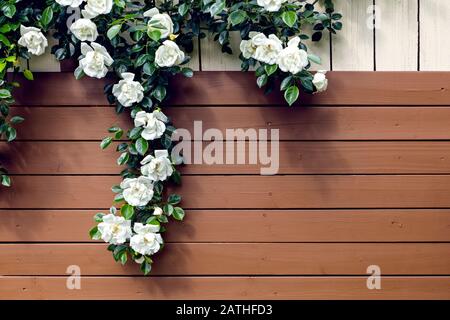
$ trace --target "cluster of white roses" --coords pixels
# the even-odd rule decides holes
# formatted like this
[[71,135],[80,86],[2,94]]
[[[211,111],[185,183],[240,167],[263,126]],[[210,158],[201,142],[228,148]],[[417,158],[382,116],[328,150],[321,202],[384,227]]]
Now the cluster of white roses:
[[[131,221],[124,218],[113,213],[110,213],[102,217],[103,221],[98,224],[98,229],[101,234],[101,238],[106,242],[117,245],[122,244],[129,240],[131,248],[136,252],[142,255],[152,255],[159,251],[163,242],[162,238],[159,232],[161,226],[149,224],[144,225],[141,223],[134,223],[133,230],[131,227]],[[141,259],[134,260],[138,263],[143,263],[144,257],[139,258]],[[158,210],[162,212],[162,208]]]
[[[71,25],[70,30],[75,37],[81,41],[81,56],[79,60],[79,70],[91,77],[102,78],[106,76],[108,69],[114,62],[105,47],[95,42],[98,36],[97,26],[91,19],[103,14],[111,13],[113,0],[55,0],[63,6],[79,7],[83,2],[87,2],[82,11],[83,18],[78,19]],[[113,207],[111,212],[103,217],[98,227],[102,240],[111,244],[118,245],[129,241],[132,249],[142,255],[151,255],[158,252],[163,242],[158,225],[135,223],[132,229],[132,221],[116,215],[116,211]],[[155,150],[153,155],[148,155],[140,162],[141,166],[140,170],[142,175],[136,178],[126,178],[120,184],[124,200],[133,207],[144,207],[151,201],[154,195],[154,183],[158,181],[164,181],[173,174],[174,170],[167,150]],[[148,25],[148,32],[158,31],[161,39],[165,39],[155,52],[155,64],[162,68],[181,64],[185,59],[185,55],[173,40],[174,23],[168,13],[160,13],[156,7],[144,12],[144,17],[149,18]],[[141,83],[135,80],[135,74],[125,71],[121,76],[121,80],[112,87],[112,92],[122,106],[129,107],[142,101],[144,97],[144,89]],[[140,111],[136,113],[134,120],[135,127],[142,127],[141,136],[145,140],[150,141],[161,138],[166,130],[167,117],[158,109],[152,112]],[[163,210],[159,207],[153,207],[153,215],[163,215]],[[143,263],[144,257],[134,260],[139,263]]]
[[[249,36],[250,40],[242,40],[240,44],[240,49],[244,58],[248,59],[252,58],[260,62],[270,65],[277,64],[280,69],[284,72],[288,72],[294,75],[300,72],[309,65],[308,55],[306,51],[299,48],[300,40],[298,36],[291,38],[283,49],[283,43],[276,35],[272,34],[268,36],[262,33],[256,32],[250,32]],[[327,82],[324,71],[319,71],[314,77],[313,84],[315,85],[318,92],[326,90]]]

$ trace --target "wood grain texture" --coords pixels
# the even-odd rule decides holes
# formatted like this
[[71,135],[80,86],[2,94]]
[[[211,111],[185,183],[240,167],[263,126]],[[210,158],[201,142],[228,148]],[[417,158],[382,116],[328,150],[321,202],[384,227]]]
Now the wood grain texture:
[[[408,142],[395,141],[389,142],[351,142],[331,141],[309,142],[291,142],[281,141],[279,145],[279,174],[348,174],[419,173],[423,174],[432,173],[450,173],[450,142],[423,141],[419,142],[412,141]],[[18,142],[11,144],[4,142],[0,142],[0,162],[7,167],[10,174],[118,174],[122,169],[115,161],[119,154],[115,150],[118,143],[113,143],[107,150],[101,150],[98,142],[34,142]],[[183,174],[260,174],[261,169],[267,165],[259,164],[226,164],[224,155],[221,164],[190,164],[179,168]],[[250,149],[255,147],[257,151],[261,148],[260,144],[265,142],[241,142],[243,147],[232,146],[237,158],[250,159]],[[223,155],[231,150],[225,143],[222,143]],[[203,149],[208,146],[210,142],[203,142]],[[270,152],[272,143],[266,142]],[[9,154],[17,155],[12,159]],[[195,149],[192,142],[191,147]]]
[[[164,250],[156,256],[158,262],[152,268],[152,275],[365,275],[368,266],[374,264],[379,265],[384,275],[441,275],[450,273],[450,244],[420,244],[414,243],[390,244],[329,244],[263,243],[256,244],[240,243],[206,243],[202,244],[182,243],[166,244]],[[68,265],[79,265],[83,275],[140,275],[141,271],[137,265],[133,263],[123,266],[119,263],[114,263],[110,252],[106,250],[107,244],[0,244],[0,274],[4,276],[19,275],[64,275]]]
[[[438,72],[409,73],[405,72],[329,72],[328,77],[331,88],[324,93],[315,95],[303,95],[300,99],[302,105],[313,105],[448,105],[450,100],[450,73]],[[192,79],[177,77],[172,81],[173,89],[169,105],[191,106],[206,105],[286,105],[280,93],[265,95],[257,88],[254,77],[251,73],[231,72],[197,72]],[[43,73],[36,76],[37,82],[23,81],[22,87],[17,89],[16,94],[18,104],[27,106],[36,105],[44,106],[81,105],[93,106],[106,104],[106,99],[101,93],[105,84],[116,81],[110,78],[101,80],[87,78],[82,81],[77,81],[71,73]]]
[[335,3],[336,12],[343,13],[343,28],[337,35],[332,36],[332,70],[343,70],[374,71],[374,52],[372,14],[372,10],[373,0],[340,0]]
[[[443,175],[310,175],[305,176],[184,176],[182,187],[168,188],[183,195],[183,207],[188,208],[216,209],[227,208],[371,208],[441,208],[450,207],[450,175]],[[15,176],[14,185],[3,192],[0,201],[0,208],[72,209],[105,208],[111,206],[113,195],[109,187],[120,182],[120,177],[112,176]]]
[[450,19],[450,1],[434,0],[420,0],[420,70],[428,71],[433,70],[450,71],[450,43],[448,40],[448,36],[450,32],[450,26],[448,22]]
[[[187,215],[183,223],[173,222],[168,226],[168,231],[164,236],[165,242],[277,242],[407,242],[450,241],[450,209],[435,209],[357,210],[345,210],[187,210]],[[90,241],[87,231],[94,225],[93,216],[100,211],[106,212],[106,210],[0,210],[0,242],[83,242]]]
[[201,40],[200,44],[201,52],[201,66],[203,71],[241,71],[241,61],[239,57],[241,52],[239,47],[240,45],[241,39],[239,31],[231,31],[230,34],[230,46],[234,54],[221,53],[221,46],[218,41],[214,41],[214,37],[211,33],[207,32],[207,37]]
[[375,30],[376,34],[375,52],[376,64],[376,70],[385,71],[415,71],[418,67],[418,5],[418,1],[404,0],[376,0],[377,11],[375,20],[379,20],[377,24],[380,27]]
[[[226,129],[279,129],[279,136],[281,140],[412,140],[421,139],[446,140],[450,139],[450,108],[444,107],[424,107],[324,107],[298,108],[238,107],[184,107],[181,113],[179,108],[166,108],[165,112],[173,118],[176,127],[186,129],[193,133],[194,121],[202,121],[203,131],[214,127],[226,133]],[[18,140],[92,140],[99,141],[107,135],[106,129],[113,125],[117,125],[123,128],[131,128],[131,121],[126,114],[116,115],[113,108],[94,107],[12,107],[12,114],[25,116],[26,121],[18,125]]]
[[236,299],[240,300],[263,299],[267,300],[278,299],[355,299],[450,299],[450,277],[441,276],[437,277],[382,277],[382,290],[368,290],[366,284],[367,277],[291,277],[286,277],[138,277],[81,277],[81,290],[68,290],[66,286],[67,277],[0,277],[0,299],[86,299],[93,300],[116,299],[182,299],[217,300]]

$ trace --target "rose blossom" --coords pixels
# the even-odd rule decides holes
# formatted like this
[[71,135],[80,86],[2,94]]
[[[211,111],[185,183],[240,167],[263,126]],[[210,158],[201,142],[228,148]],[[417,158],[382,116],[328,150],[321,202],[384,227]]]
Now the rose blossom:
[[87,0],[87,4],[81,12],[84,18],[88,18],[91,19],[97,17],[98,15],[107,14],[111,12],[113,4],[113,0]]
[[82,41],[95,41],[98,36],[98,33],[96,24],[89,19],[83,18],[81,18],[77,20],[71,25],[70,30],[74,35],[76,38]]
[[253,41],[257,47],[255,53],[255,57],[258,61],[266,63],[270,65],[274,64],[276,62],[278,55],[282,49],[282,43],[276,35],[272,34],[267,37],[269,38],[264,38],[260,36],[256,37]]
[[181,51],[176,43],[170,40],[165,40],[162,44],[156,51],[155,56],[155,63],[160,67],[169,67],[180,64],[185,60],[185,55],[183,51]]
[[113,86],[112,91],[113,95],[118,99],[119,103],[126,107],[130,107],[135,103],[141,102],[144,96],[143,91],[145,90],[140,83],[136,81],[133,81],[135,74],[127,72],[120,74],[123,79]]
[[133,250],[143,255],[152,255],[159,251],[163,242],[161,235],[157,233],[160,229],[159,225],[152,225],[150,224],[144,225],[141,223],[135,223],[133,228],[136,234],[131,237],[130,241],[130,245]]
[[324,70],[320,70],[315,73],[315,74],[312,81],[317,90],[317,92],[322,92],[326,90],[328,85],[328,80],[325,75],[326,73],[326,71]]
[[98,229],[101,234],[101,238],[106,242],[113,244],[121,244],[126,242],[130,238],[132,233],[131,228],[131,221],[124,218],[125,217],[116,216],[112,214],[108,214],[102,217],[102,222],[98,224]]
[[151,113],[148,113],[144,111],[139,111],[136,115],[134,121],[135,127],[143,127],[144,129],[141,134],[142,137],[147,140],[153,140],[161,137],[164,133],[166,129],[165,122],[168,121],[167,117],[161,112],[156,110]]
[[108,72],[108,68],[113,62],[113,60],[109,54],[103,46],[97,43],[93,42],[89,45],[84,42],[81,45],[81,52],[83,57],[79,62],[79,67],[83,70],[85,74],[91,77],[99,78],[103,78]]
[[148,24],[148,30],[150,31],[157,30],[161,32],[161,38],[166,38],[170,36],[173,32],[174,25],[170,16],[166,13],[160,13],[156,7],[144,12],[144,17],[150,17]]
[[138,178],[126,178],[121,182],[120,186],[123,190],[123,195],[126,202],[133,206],[145,206],[153,197],[154,192],[153,189],[153,184],[151,179],[145,176],[141,176]]
[[173,171],[172,165],[170,160],[168,156],[168,150],[155,150],[155,156],[147,155],[141,162],[142,167],[141,168],[141,172],[143,175],[148,177],[154,181],[165,181],[168,177],[172,175]]
[[43,34],[40,29],[33,27],[26,27],[21,24],[20,29],[21,36],[17,43],[22,46],[27,48],[29,53],[37,56],[41,55],[45,52],[45,48],[48,46],[48,42]]
[[301,71],[308,65],[308,56],[305,50],[299,49],[300,37],[294,37],[288,42],[288,46],[281,51],[278,57],[277,62],[280,68],[284,72],[289,72],[293,74],[296,74]]

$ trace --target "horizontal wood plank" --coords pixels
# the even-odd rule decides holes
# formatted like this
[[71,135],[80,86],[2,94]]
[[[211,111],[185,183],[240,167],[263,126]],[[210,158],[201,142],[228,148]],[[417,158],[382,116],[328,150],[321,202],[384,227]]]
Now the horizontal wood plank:
[[[322,94],[312,96],[304,94],[300,97],[301,104],[330,105],[384,105],[388,104],[397,105],[448,105],[450,100],[450,74],[443,72],[423,72],[419,73],[399,72],[330,72],[328,76],[330,84],[328,91]],[[270,95],[264,95],[262,90],[258,89],[253,73],[229,72],[196,72],[193,79],[177,77],[172,81],[171,99],[168,104],[175,105],[267,105],[275,104],[285,105],[280,93],[276,92]],[[78,81],[74,78],[72,73],[42,73],[35,76],[36,82],[22,81],[22,87],[16,90],[17,103],[24,105],[104,105],[107,99],[102,95],[104,84],[116,81],[112,78],[99,80],[87,77],[82,81]]]
[[203,300],[208,299],[216,300],[235,299],[241,300],[262,299],[270,300],[275,299],[350,299],[358,300],[363,299],[450,299],[450,277],[382,277],[382,290],[369,290],[366,285],[367,277],[289,277],[132,277],[81,277],[81,290],[67,290],[67,277],[0,277],[0,299],[83,299],[96,300],[115,299],[119,300],[128,299],[187,299]]
[[[339,243],[333,244],[261,243],[257,244],[239,243],[206,243],[202,244],[182,243],[166,244],[164,251],[155,256],[155,264],[152,271],[154,275],[365,275],[369,266],[374,264],[380,266],[383,275],[450,275],[450,244],[419,244],[415,243],[387,244],[345,244]],[[133,263],[123,266],[114,262],[106,244],[0,244],[0,275],[64,275],[69,264],[79,266],[83,275],[108,275],[141,274],[139,267]]]
[[[166,112],[172,117],[176,126],[190,131],[194,139],[194,121],[202,121],[202,129],[218,128],[224,135],[227,129],[279,129],[280,140],[383,140],[450,139],[450,108],[444,107],[423,107],[323,107],[301,108],[263,107],[187,107],[182,110],[175,108],[167,108]],[[12,107],[12,114],[24,116],[26,121],[18,125],[18,140],[100,140],[107,135],[107,128],[113,125],[118,125],[124,128],[129,128],[132,124],[126,113],[118,116],[111,107]]]
[[[450,173],[450,142],[398,142],[279,142],[279,174],[311,174],[338,173],[342,174],[387,173]],[[0,163],[7,167],[10,174],[118,174],[121,170],[115,160],[119,154],[115,151],[117,142],[106,150],[101,150],[98,142],[20,142],[12,143],[0,142]],[[224,143],[221,164],[190,164],[180,167],[183,174],[260,174],[261,167],[266,165],[248,163],[250,147],[255,148],[256,154],[261,147],[256,141],[251,143],[241,142],[244,148],[233,146],[233,151],[238,158],[246,159],[247,164],[226,164],[225,155],[232,152]],[[272,144],[268,144],[269,155]],[[191,148],[195,151],[193,143]],[[205,142],[204,147],[209,144]]]
[[[435,209],[429,210],[417,209],[399,210],[187,210],[184,222],[171,222],[164,236],[165,242],[333,242],[391,242],[400,241],[405,242],[450,241],[450,209]],[[93,217],[96,212],[105,210],[0,210],[0,242],[73,242],[90,241],[87,231],[94,225]]]
[[[169,189],[183,195],[183,204],[184,208],[213,209],[230,208],[234,209],[245,208],[446,208],[450,207],[450,175],[321,175],[311,176],[183,176],[183,186]],[[15,176],[13,187],[3,190],[0,200],[0,208],[73,209],[102,208],[109,207],[112,203],[113,195],[109,187],[120,182],[120,177],[112,176]]]

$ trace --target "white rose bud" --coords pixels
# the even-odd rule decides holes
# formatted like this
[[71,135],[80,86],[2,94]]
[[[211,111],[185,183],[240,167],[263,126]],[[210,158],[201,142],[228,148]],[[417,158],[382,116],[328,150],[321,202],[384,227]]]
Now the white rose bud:
[[276,35],[272,34],[268,36],[270,37],[264,39],[261,35],[251,40],[254,42],[257,47],[255,53],[255,57],[258,61],[263,62],[270,65],[275,64],[278,57],[278,55],[283,48],[281,42]]
[[141,172],[143,175],[148,177],[154,181],[164,181],[173,174],[173,168],[167,150],[155,150],[155,156],[149,155],[144,158],[141,162],[142,167],[141,168]]
[[136,103],[140,102],[144,97],[144,89],[140,83],[136,81],[133,81],[135,74],[126,72],[121,74],[123,80],[120,80],[119,83],[115,84],[112,89],[113,94],[124,107],[129,107]]
[[151,179],[145,176],[141,176],[138,178],[127,178],[123,180],[120,186],[123,190],[123,194],[125,201],[129,204],[133,206],[144,206],[148,204],[153,197],[154,192],[153,189],[153,184]]
[[111,12],[113,4],[113,0],[87,0],[87,3],[82,12],[83,17],[91,19],[97,17],[98,15],[107,14]]
[[96,40],[98,36],[98,33],[96,24],[89,19],[83,18],[81,18],[77,20],[71,25],[70,30],[76,38],[80,40],[81,41],[91,41],[91,42]]
[[101,235],[101,239],[112,244],[121,244],[126,242],[126,240],[130,238],[132,233],[131,226],[131,221],[124,218],[125,217],[116,216],[112,214],[108,214],[102,217],[102,222],[98,224],[98,229]]
[[56,0],[56,2],[62,6],[69,6],[75,8],[79,7],[85,0]]
[[282,4],[288,1],[286,0],[257,0],[257,4],[262,7],[267,11],[272,12],[276,12],[280,9]]
[[317,92],[322,92],[326,90],[328,85],[328,80],[325,75],[327,71],[323,70],[319,70],[314,76],[312,82],[316,88],[317,90]]
[[21,24],[20,29],[21,36],[18,42],[18,44],[22,46],[27,48],[29,53],[38,56],[44,54],[45,49],[48,45],[48,41],[43,34],[40,29],[33,27],[26,27]]
[[85,74],[91,77],[99,78],[103,78],[108,72],[108,68],[114,61],[109,54],[106,49],[106,48],[99,44],[92,42],[90,46],[86,43],[84,41],[81,45],[81,51],[83,58],[79,62],[79,68],[83,70]]
[[161,46],[156,50],[155,57],[155,63],[160,67],[169,67],[181,64],[185,59],[185,55],[183,51],[181,51],[176,43],[170,40],[165,40]]
[[173,32],[174,25],[170,16],[166,13],[160,13],[156,7],[144,12],[144,17],[150,17],[148,24],[148,30],[150,31],[157,30],[161,32],[161,38],[166,38],[170,36]]
[[158,216],[162,215],[163,213],[163,212],[162,208],[158,207],[155,207],[154,210],[153,215]]
[[278,57],[277,62],[280,68],[284,72],[289,72],[293,74],[296,74],[301,71],[308,65],[308,57],[307,52],[303,50],[298,48],[300,41],[300,37],[294,37],[288,42],[288,46],[281,51]]

